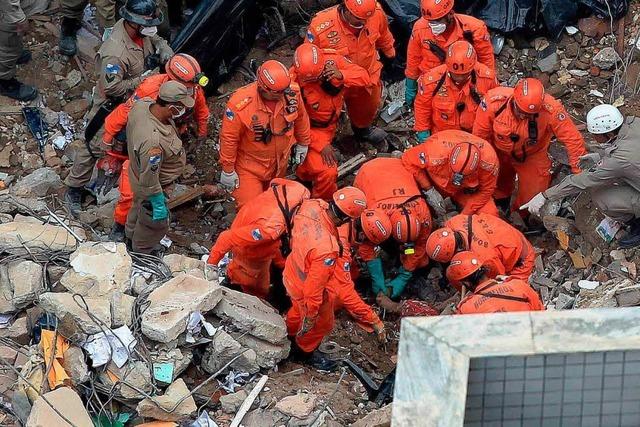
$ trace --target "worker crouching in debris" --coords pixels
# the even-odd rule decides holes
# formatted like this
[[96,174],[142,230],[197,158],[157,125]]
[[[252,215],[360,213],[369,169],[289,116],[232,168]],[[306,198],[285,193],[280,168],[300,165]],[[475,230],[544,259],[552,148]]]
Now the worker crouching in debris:
[[220,185],[230,191],[235,199],[238,209],[267,189],[271,180],[277,177],[284,177],[293,147],[295,164],[300,164],[304,162],[310,143],[310,129],[309,120],[297,83],[292,83],[288,69],[278,61],[270,60],[260,66],[257,72],[257,81],[239,89],[230,97],[223,117],[220,135],[220,160],[222,168]]
[[581,173],[568,176],[561,183],[535,195],[530,201],[521,207],[536,215],[540,214],[541,209],[546,201],[553,201],[583,191],[588,191],[595,205],[607,216],[622,223],[627,223],[630,231],[618,241],[621,248],[631,248],[640,245],[640,145],[640,119],[632,116],[625,118],[617,108],[611,105],[604,104],[594,107],[587,115],[587,128],[599,144],[612,144],[605,147],[602,155],[593,152],[580,158],[597,161],[596,165]]
[[301,180],[312,184],[312,197],[330,200],[337,188],[337,161],[331,144],[335,135],[339,118],[344,104],[344,91],[349,88],[363,88],[370,85],[369,74],[365,69],[352,63],[333,49],[321,49],[309,43],[304,43],[295,50],[294,65],[290,70],[292,80],[300,85],[303,101],[310,120],[311,144],[305,160],[296,170],[296,174]]
[[251,200],[240,209],[229,229],[220,234],[212,248],[207,263],[216,266],[227,252],[231,252],[232,257],[227,269],[227,277],[231,285],[240,286],[244,292],[266,299],[270,292],[270,267],[274,260],[283,259],[280,255],[281,248],[287,254],[292,225],[292,217],[303,201],[309,198],[309,192],[302,184],[281,178],[275,178],[270,184],[269,188],[261,194]]
[[288,333],[294,344],[294,349],[299,357],[317,369],[330,370],[335,368],[336,362],[327,359],[320,353],[316,351],[322,340],[332,330],[334,322],[334,296],[328,287],[341,252],[337,227],[359,216],[366,208],[366,200],[363,192],[353,187],[346,187],[337,191],[330,202],[314,199],[304,201],[294,217],[291,239],[291,254],[287,257],[283,277],[284,285],[293,305],[287,313],[286,318]]
[[580,173],[579,158],[586,153],[584,140],[561,103],[546,93],[542,84],[538,79],[528,78],[519,81],[514,88],[500,87],[490,90],[477,113],[473,131],[474,135],[488,141],[496,148],[500,161],[500,174],[495,198],[508,206],[514,189],[516,174],[520,184],[512,208],[517,209],[538,193],[547,189],[551,181],[551,161],[547,152],[553,135],[566,147],[572,172]]
[[539,311],[544,310],[544,306],[538,294],[525,280],[512,277],[508,277],[501,279],[492,279],[487,274],[488,270],[477,255],[471,251],[464,251],[455,255],[446,271],[446,276],[450,283],[458,283],[470,292],[465,295],[456,307],[456,313],[461,314],[488,313],[526,311]]
[[495,216],[481,213],[473,215],[457,215],[446,222],[445,227],[434,231],[427,241],[427,254],[431,259],[443,263],[449,263],[454,255],[462,251],[473,251],[481,260],[488,276],[493,278],[499,275],[505,275],[524,280],[528,279],[534,267],[535,259],[535,251],[533,247],[523,234],[506,222]]
[[453,201],[461,207],[464,214],[471,214],[481,212],[499,216],[493,197],[496,188],[499,168],[497,155],[492,146],[484,140],[466,132],[458,130],[446,130],[434,135],[427,141],[409,149],[402,156],[402,163],[406,169],[410,171],[422,190],[429,191],[434,187],[443,197],[451,197]]
[[[429,261],[424,247],[431,230],[431,214],[416,182],[410,172],[406,170],[400,159],[390,158],[380,158],[369,161],[362,166],[354,181],[354,185],[365,193],[368,207],[377,209],[372,214],[361,219],[357,224],[368,238],[358,245],[358,254],[367,264],[372,280],[373,294],[384,293],[396,299],[400,296],[415,270],[426,266]],[[396,278],[386,281],[382,261],[376,248],[379,244],[389,255],[399,258],[400,264]],[[371,241],[368,236],[379,236],[385,238],[378,241]]]
[[376,0],[345,0],[340,4],[322,11],[312,18],[307,33],[307,41],[325,49],[334,49],[355,64],[367,70],[371,81],[371,86],[353,86],[345,90],[345,101],[349,118],[355,137],[377,145],[383,143],[387,136],[387,132],[373,125],[381,102],[382,92],[381,72],[383,67],[378,51],[382,52],[382,61],[393,61],[395,57],[394,38],[390,31],[386,15]]
[[160,242],[167,231],[169,213],[165,195],[167,189],[183,172],[186,165],[186,154],[173,120],[183,115],[187,108],[193,108],[195,102],[185,85],[176,81],[168,81],[161,86],[157,101],[147,99],[136,102],[130,112],[127,127],[128,152],[130,161],[129,170],[129,178],[133,195],[133,204],[128,214],[126,226],[126,236],[131,242],[132,249],[137,252],[146,253],[156,253],[160,251]]
[[422,17],[415,22],[407,49],[407,57],[405,95],[405,100],[408,106],[413,105],[418,89],[417,79],[422,75],[445,63],[448,49],[455,43],[463,40],[471,44],[477,53],[479,62],[483,64],[490,70],[495,70],[495,61],[492,45],[486,25],[480,20],[469,15],[458,14],[453,11],[454,0],[421,0],[420,5]]
[[497,82],[494,71],[483,64],[477,62],[476,53],[472,45],[465,41],[457,41],[449,47],[446,58],[446,64],[437,67],[422,75],[418,81],[419,90],[414,105],[415,124],[414,129],[419,142],[424,142],[431,134],[450,129],[457,129],[471,132],[478,107],[487,91],[497,86]]

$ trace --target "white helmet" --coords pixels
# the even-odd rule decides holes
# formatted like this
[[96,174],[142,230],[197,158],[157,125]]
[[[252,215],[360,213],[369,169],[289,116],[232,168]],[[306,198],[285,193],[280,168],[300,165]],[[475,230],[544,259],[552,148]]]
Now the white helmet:
[[623,116],[619,110],[612,105],[607,104],[603,104],[595,107],[588,112],[587,117],[587,128],[590,133],[595,134],[604,134],[616,130],[623,124],[624,120]]

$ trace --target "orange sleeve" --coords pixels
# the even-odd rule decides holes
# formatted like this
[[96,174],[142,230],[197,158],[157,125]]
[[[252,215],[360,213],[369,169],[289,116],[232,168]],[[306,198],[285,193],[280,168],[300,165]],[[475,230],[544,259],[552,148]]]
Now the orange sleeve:
[[[350,279],[348,282],[337,285],[338,289],[336,289],[339,300],[344,308],[361,326],[365,326],[369,329],[376,323],[380,321],[379,317],[367,303],[365,303],[355,289],[353,283]],[[337,265],[336,270],[337,270],[341,267]]]
[[494,278],[499,275],[506,275],[506,270],[503,264],[498,257],[496,253],[492,258],[484,260],[483,265],[489,269],[487,274],[490,278]]
[[[266,239],[270,239],[273,237],[268,235],[270,231],[258,225],[258,224],[254,224],[238,227],[233,227],[222,232],[218,237],[210,252],[209,263],[217,263],[224,255],[235,247],[241,247],[245,250],[257,246],[264,247]],[[261,234],[264,238],[259,240],[254,239],[252,232],[257,229],[260,230]]]
[[105,119],[103,140],[107,143],[111,143],[113,139],[121,130],[125,129],[128,119],[128,115],[133,104],[132,96],[127,102],[118,105]]
[[579,165],[579,157],[587,154],[583,137],[577,129],[572,119],[561,104],[557,102],[557,107],[554,109],[553,116],[550,121],[553,132],[557,139],[566,147],[571,168],[573,174],[577,174],[581,172]]
[[407,51],[407,57],[405,75],[406,77],[414,80],[420,78],[420,71],[419,67],[422,59],[421,54],[422,48],[420,38],[416,35],[416,31],[415,27],[421,21],[419,20],[414,24],[414,28],[408,42]]
[[306,278],[302,286],[303,295],[305,308],[306,308],[305,317],[316,318],[320,307],[323,301],[324,291],[334,272],[337,255],[335,252],[327,253],[319,253],[314,249],[308,254],[310,267]]
[[300,145],[304,145],[308,146],[311,142],[310,129],[310,122],[309,117],[307,112],[300,92],[298,91],[297,95],[298,105],[298,115],[295,121],[294,126],[294,135],[296,139],[296,143]]
[[422,75],[418,80],[418,91],[414,103],[414,111],[415,121],[414,130],[417,132],[424,131],[432,129],[432,111],[433,89],[430,85],[426,85],[423,80],[426,75]]
[[337,62],[337,67],[343,75],[343,82],[345,87],[366,87],[371,85],[371,80],[368,71],[362,67],[353,63],[345,58],[340,56]]
[[375,245],[374,245],[367,241],[365,241],[358,246],[357,251],[358,255],[362,261],[367,262],[371,261],[377,258],[375,249]]
[[217,265],[219,261],[223,258],[226,253],[230,251],[233,245],[232,243],[233,237],[233,231],[229,229],[222,232],[218,237],[215,243],[212,247],[210,251],[209,257],[207,261],[208,264]]
[[477,110],[472,133],[477,136],[483,139],[493,145],[493,114],[490,109],[488,105],[485,97],[481,102],[480,106]]
[[[422,143],[405,151],[401,158],[405,169],[411,173],[418,184],[423,190],[428,190],[433,187],[426,170],[426,156],[425,152],[426,143]],[[420,159],[424,156],[424,162]]]
[[481,22],[481,25],[476,28],[474,32],[474,42],[473,46],[477,53],[478,61],[493,70],[495,70],[495,58],[493,48],[488,30],[485,24]]
[[238,115],[231,106],[231,102],[229,101],[222,119],[222,124],[220,132],[220,161],[223,171],[229,173],[235,170],[235,166],[238,147],[245,131],[243,123]]
[[545,309],[544,305],[538,293],[529,285],[525,283],[524,292],[526,296],[529,300],[530,307],[532,311],[544,311]]
[[208,132],[208,122],[210,114],[206,99],[204,95],[204,90],[197,88],[196,93],[194,109],[194,115],[196,122],[198,126],[198,136],[207,136]]
[[395,42],[394,38],[389,28],[388,20],[386,15],[379,6],[376,11],[378,16],[379,22],[379,28],[380,38],[376,42],[376,48],[380,50],[386,58],[394,58],[396,55],[394,44]]
[[488,170],[481,167],[479,173],[479,190],[468,198],[466,203],[461,213],[467,215],[474,214],[491,200],[496,189],[498,177],[498,165],[496,160],[493,170]]

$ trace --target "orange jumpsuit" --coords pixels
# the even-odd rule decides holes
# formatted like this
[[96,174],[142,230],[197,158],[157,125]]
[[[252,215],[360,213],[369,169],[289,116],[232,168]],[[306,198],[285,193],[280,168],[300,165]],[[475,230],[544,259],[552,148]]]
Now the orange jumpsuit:
[[483,64],[477,63],[468,81],[461,88],[449,77],[446,65],[441,65],[422,75],[418,81],[418,91],[414,105],[415,125],[413,129],[417,132],[429,130],[434,133],[449,129],[458,129],[468,132],[472,131],[477,109],[487,91],[498,86],[494,71]]
[[533,311],[541,311],[545,310],[544,306],[538,294],[525,280],[510,277],[503,281],[488,280],[478,285],[474,292],[470,293],[460,301],[456,309],[458,314],[493,313],[500,312]]
[[459,40],[464,40],[472,44],[477,53],[478,61],[495,71],[495,60],[488,30],[484,22],[471,16],[460,14],[454,14],[452,25],[444,33],[437,36],[433,34],[426,19],[422,17],[415,22],[407,49],[407,63],[405,74],[410,79],[417,79],[423,74],[444,63],[445,56],[450,45]]
[[279,205],[278,199],[286,211],[291,212],[304,200],[309,198],[309,192],[301,183],[279,178],[272,181],[269,189],[253,199],[240,209],[229,229],[222,232],[211,249],[208,263],[215,265],[222,259],[227,252],[231,252],[233,256],[227,270],[227,274],[232,284],[240,285],[244,292],[263,298],[268,296],[270,284],[270,264],[278,257],[281,243],[280,238],[287,231],[287,222]]
[[[333,274],[340,251],[337,228],[329,216],[327,203],[318,199],[311,199],[303,202],[294,218],[294,223],[291,238],[291,252],[286,260],[283,276],[284,285],[291,300],[292,306],[285,317],[289,336],[294,337],[296,343],[301,350],[308,353],[314,351],[320,344],[324,336],[331,332],[334,324],[334,297],[328,286]],[[314,322],[312,328],[301,336],[297,335],[302,329],[305,318]]]
[[293,80],[297,81],[301,88],[302,95],[310,121],[311,144],[305,160],[295,171],[300,180],[313,182],[312,197],[330,200],[333,194],[337,189],[337,165],[329,167],[325,164],[320,153],[327,146],[331,144],[335,135],[339,118],[344,104],[344,88],[363,88],[369,86],[371,82],[367,71],[363,68],[352,63],[333,49],[322,49],[326,62],[333,63],[343,76],[343,80],[330,82],[338,89],[337,93],[330,93],[324,89],[322,83],[318,81],[308,82],[299,81],[294,66],[289,70]]
[[[534,248],[522,233],[498,217],[482,213],[473,215],[457,215],[446,222],[444,227],[449,227],[462,235],[468,250],[472,251],[478,255],[483,263],[489,270],[487,275],[492,278],[498,275],[506,275],[527,281],[534,267],[536,253]],[[469,248],[469,228],[471,232],[471,244]],[[471,224],[468,223],[471,216]]]
[[347,223],[338,228],[339,237],[342,247],[342,253],[337,260],[334,273],[328,284],[329,291],[334,294],[335,304],[334,309],[337,311],[343,308],[351,315],[362,328],[369,332],[373,331],[373,325],[381,321],[370,305],[364,302],[356,290],[352,278],[351,272],[352,260],[351,245],[352,223]]
[[119,191],[120,195],[118,200],[116,203],[114,211],[114,221],[119,224],[125,225],[127,221],[127,215],[133,203],[133,191],[132,191],[129,179],[129,160],[126,160],[123,164],[121,174],[119,178]]
[[334,49],[352,62],[368,71],[372,86],[366,87],[356,87],[348,88],[345,92],[345,100],[348,114],[353,127],[363,129],[369,127],[373,122],[380,106],[382,90],[381,73],[383,66],[379,59],[378,49],[388,58],[395,57],[394,39],[389,29],[388,20],[382,8],[378,5],[376,11],[366,22],[361,30],[357,31],[350,27],[341,17],[337,6],[326,9],[318,13],[312,18],[307,33],[307,41],[313,43],[322,48]]
[[528,119],[517,119],[511,103],[513,88],[499,87],[489,91],[476,116],[473,133],[491,143],[499,154],[500,164],[500,174],[495,199],[509,198],[513,192],[516,173],[520,184],[517,195],[512,206],[517,209],[537,194],[549,188],[551,177],[550,170],[552,164],[547,152],[553,135],[566,147],[572,172],[579,173],[579,157],[587,153],[584,140],[561,103],[549,95],[545,95],[543,107],[535,121],[534,136],[537,132],[537,139],[531,139]]
[[[434,186],[445,197],[451,197],[458,205],[462,206],[462,213],[467,214],[482,212],[498,216],[498,210],[492,197],[496,189],[499,167],[496,152],[487,142],[466,132],[458,130],[445,130],[432,136],[425,142],[405,151],[402,157],[402,162],[405,168],[411,172],[422,189],[427,190]],[[465,177],[461,187],[454,186],[452,182],[453,175],[449,161],[450,153],[457,144],[462,142],[468,142],[478,147],[480,154],[480,163],[474,176]]]
[[[426,251],[426,243],[431,231],[431,214],[416,182],[411,174],[403,165],[401,160],[396,158],[378,158],[366,162],[357,173],[353,185],[363,191],[367,198],[367,207],[382,209],[390,216],[395,211],[404,206],[409,211],[415,214],[422,224],[421,230],[417,239],[414,243],[415,253],[411,255],[401,254],[401,262],[406,271],[413,271],[427,265],[429,261]],[[377,257],[375,245],[370,242],[366,241],[358,246],[358,253],[363,261],[371,261]]]
[[[291,151],[294,144],[310,145],[309,119],[304,106],[298,85],[293,82],[282,98],[276,103],[273,111],[264,103],[258,92],[257,83],[254,82],[239,89],[230,97],[222,121],[220,133],[220,161],[223,171],[230,173],[235,170],[239,178],[239,187],[232,193],[239,208],[267,189],[269,183],[273,178],[285,176]],[[254,125],[259,125],[269,130],[271,135],[268,141],[258,141],[254,129]],[[289,106],[284,104],[295,104]]]

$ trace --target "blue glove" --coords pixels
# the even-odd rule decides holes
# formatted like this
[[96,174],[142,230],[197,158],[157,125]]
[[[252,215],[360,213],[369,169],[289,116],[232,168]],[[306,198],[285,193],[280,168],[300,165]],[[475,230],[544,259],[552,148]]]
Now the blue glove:
[[386,291],[383,269],[382,261],[378,258],[367,262],[368,270],[372,280],[372,289],[374,294],[376,295],[380,292],[385,293]]
[[395,278],[387,283],[386,286],[392,288],[391,298],[397,298],[401,295],[405,288],[413,273],[404,269],[404,267],[400,267],[398,274]]
[[167,206],[165,202],[165,197],[163,193],[158,193],[151,195],[148,199],[152,206],[152,221],[160,221],[168,219],[168,210]]
[[417,94],[418,87],[417,80],[408,78],[405,78],[405,102],[407,106],[412,107]]
[[422,131],[416,132],[416,136],[419,142],[422,143],[426,141],[431,135],[431,131],[429,130],[424,130],[426,131]]

